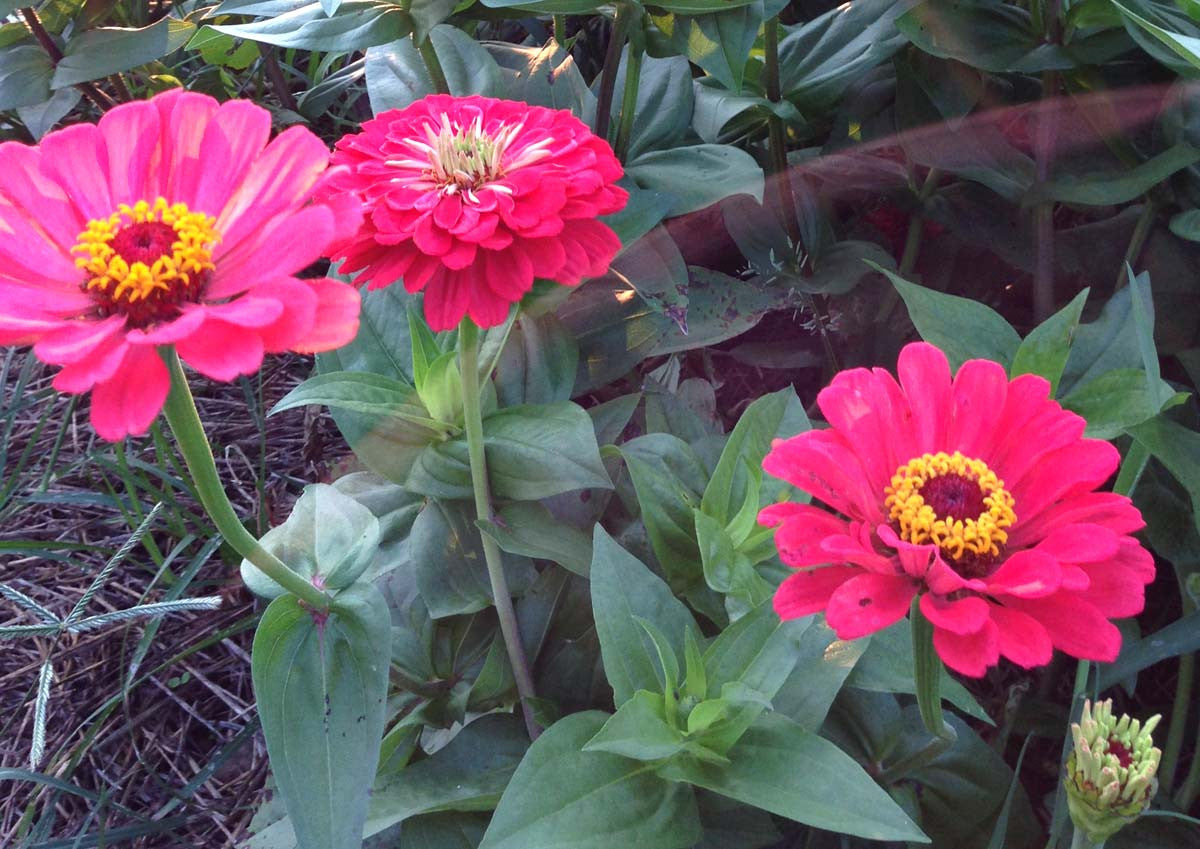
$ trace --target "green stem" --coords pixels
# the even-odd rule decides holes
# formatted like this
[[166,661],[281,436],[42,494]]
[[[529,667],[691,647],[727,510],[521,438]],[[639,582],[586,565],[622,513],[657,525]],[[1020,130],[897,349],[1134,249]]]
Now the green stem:
[[[458,343],[463,396],[463,411],[475,504],[478,518],[486,523],[492,519],[480,404],[480,379],[478,367],[478,329],[469,318],[464,318],[460,325]],[[536,697],[529,665],[520,636],[518,623],[503,568],[501,550],[490,536],[481,532],[480,536],[500,627],[516,682],[526,727],[532,740],[537,738],[542,731],[534,719],[532,700]]]
[[1089,840],[1084,830],[1076,827],[1074,831],[1070,849],[1103,849],[1105,841],[1094,843]]
[[601,83],[597,98],[597,107],[594,132],[599,137],[607,140],[611,121],[612,102],[615,93],[616,77],[619,70],[622,51],[633,13],[631,4],[621,3],[617,7],[616,15],[613,22],[608,45],[601,74]]
[[566,19],[564,14],[555,14],[553,17],[553,33],[555,41],[559,46],[565,46],[567,40],[566,29]]
[[614,150],[618,159],[624,162],[627,155],[635,119],[639,81],[643,58],[643,50],[630,41],[619,122]]
[[941,170],[932,167],[927,174],[926,178],[917,194],[918,206],[910,218],[904,248],[899,264],[897,273],[902,277],[907,277],[914,267],[919,254],[920,243],[924,230],[924,206],[941,178]]
[[443,94],[451,94],[450,87],[434,46],[430,37],[426,37],[417,47],[425,65],[436,93]]
[[[1175,799],[1181,810],[1187,811],[1192,807],[1200,793],[1200,751],[1195,751],[1189,769]],[[1200,727],[1198,727],[1196,740],[1200,741]]]
[[953,746],[957,739],[957,734],[950,725],[943,723],[944,733],[938,733],[931,737],[927,743],[919,749],[884,769],[880,777],[881,781],[886,784],[898,781],[910,775],[920,769],[930,764]]
[[921,716],[927,730],[936,737],[954,740],[955,732],[944,720],[941,707],[940,682],[942,663],[933,645],[933,626],[920,610],[920,594],[913,597],[910,609],[910,619],[914,660],[915,691]]
[[[1186,653],[1179,657],[1178,676],[1172,710],[1169,716],[1169,728],[1158,773],[1158,779],[1161,787],[1168,789],[1172,788],[1181,752],[1190,711],[1195,671],[1195,653]],[[1200,757],[1194,757],[1193,762],[1200,760]]]
[[[1082,710],[1082,702],[1086,694],[1091,668],[1091,662],[1086,660],[1078,660],[1069,711],[1068,723],[1060,756],[1060,776],[1065,768],[1069,754],[1073,746],[1073,740],[1070,730],[1071,724],[1079,718]],[[1049,839],[1045,849],[1053,849],[1057,842],[1062,826],[1067,820],[1065,805],[1065,789],[1062,781],[1057,782]]]
[[299,575],[263,547],[241,522],[227,496],[219,477],[210,445],[208,441],[180,361],[174,349],[165,355],[172,384],[164,406],[165,416],[193,481],[198,498],[219,532],[235,550],[288,592],[298,597],[314,610],[328,610],[330,597]]

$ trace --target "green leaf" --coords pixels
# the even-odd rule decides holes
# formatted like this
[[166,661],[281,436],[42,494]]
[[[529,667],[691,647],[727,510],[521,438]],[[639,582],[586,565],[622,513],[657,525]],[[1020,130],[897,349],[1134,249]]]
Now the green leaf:
[[870,644],[870,636],[854,640],[841,640],[822,622],[814,622],[800,637],[795,664],[790,675],[772,701],[775,710],[789,717],[806,729],[815,732],[820,730],[832,704],[853,669]]
[[651,765],[605,752],[582,751],[583,746],[598,733],[608,717],[594,711],[571,715],[550,727],[531,747],[505,791],[479,849],[610,849],[614,846],[628,846],[643,849],[685,849],[700,840],[699,818],[692,792],[686,785],[662,780],[653,773]]
[[670,757],[684,749],[685,741],[683,734],[664,719],[665,711],[664,695],[641,690],[619,707],[617,711],[583,747],[583,751],[607,752],[640,761],[652,761]]
[[651,353],[667,331],[672,321],[637,296],[636,290],[612,277],[589,280],[574,291],[558,311],[558,315],[579,344],[579,367],[572,395],[577,397],[593,389],[607,384],[622,376]]
[[[793,386],[757,398],[746,408],[727,440],[711,478],[704,490],[700,510],[724,526],[728,526],[756,487],[750,470],[759,468],[774,439],[790,437],[811,429],[811,424]],[[760,499],[762,505],[775,501],[775,492]]]
[[635,620],[639,617],[655,624],[664,635],[676,657],[684,653],[684,635],[687,630],[699,631],[687,608],[675,598],[668,587],[643,564],[617,544],[598,524],[593,536],[593,558],[590,575],[593,612],[607,678],[613,689],[615,704],[622,705],[640,689],[660,693],[664,676],[653,640]]
[[[331,590],[338,590],[349,586],[360,577],[374,559],[380,540],[380,526],[375,516],[359,502],[330,485],[315,484],[307,486],[285,522],[266,532],[260,545],[300,575]],[[247,560],[242,560],[241,575],[248,588],[259,596],[273,599],[284,594],[284,589]]]
[[198,50],[205,62],[234,70],[245,70],[261,56],[258,47],[254,42],[246,40],[240,43],[231,36],[215,31],[209,26],[202,26],[188,42],[186,50]]
[[38,105],[50,99],[51,94],[50,80],[54,72],[54,64],[42,48],[34,45],[18,44],[0,50],[0,111]]
[[579,353],[577,343],[555,315],[549,314],[534,318],[526,314],[520,314],[496,365],[493,375],[499,406],[506,407],[522,404],[542,404],[568,400],[571,396],[577,370]]
[[695,534],[693,512],[700,504],[707,477],[707,472],[689,445],[671,434],[656,433],[638,437],[623,444],[620,448],[634,486],[642,517],[656,556],[670,581],[678,590],[697,582],[702,570]]
[[[474,510],[468,503],[430,500],[414,522],[409,540],[410,554],[421,597],[433,618],[477,612],[492,605],[493,599],[479,533],[473,522]],[[518,595],[536,578],[536,570],[526,558],[507,554],[503,560],[511,591]]]
[[39,141],[44,135],[52,130],[55,125],[75,108],[82,96],[78,89],[72,87],[57,90],[47,101],[31,106],[17,107],[17,114],[33,138]]
[[1137,369],[1113,369],[1077,388],[1060,400],[1063,406],[1081,416],[1087,421],[1086,436],[1101,439],[1112,439],[1125,432],[1128,428],[1151,419],[1159,413],[1161,405],[1156,402],[1145,372]]
[[[906,617],[887,629],[875,633],[865,654],[861,657],[846,681],[847,685],[874,692],[915,694],[911,625]],[[994,724],[992,720],[963,686],[954,678],[946,676],[942,678],[941,697],[967,714],[988,724]]]
[[[411,40],[398,37],[375,43],[366,52],[366,84],[372,110],[375,114],[394,108],[403,108],[436,91],[423,60]],[[496,62],[484,47],[458,28],[439,23],[429,32],[429,39],[438,56],[452,94],[459,96],[474,94],[496,96],[502,94],[501,71]]]
[[755,0],[662,0],[653,4],[671,12],[684,15],[702,15],[735,8],[755,2]]
[[814,827],[876,840],[928,842],[919,828],[853,759],[829,742],[777,713],[762,716],[728,753],[731,764],[724,766],[685,760],[670,761],[659,773],[670,780],[687,782]]
[[256,633],[252,655],[253,684],[276,785],[285,802],[300,849],[353,849],[360,845],[374,769],[362,767],[376,764],[383,731],[390,650],[390,615],[382,595],[371,585],[357,585],[339,594],[325,621],[320,622],[291,595],[275,599],[265,612]]
[[141,29],[113,28],[99,28],[87,31],[69,40],[64,49],[64,56],[56,65],[50,87],[56,89],[131,69],[163,57],[183,47],[189,41],[196,29],[196,24],[170,17],[165,17],[157,22]]
[[755,326],[767,312],[792,304],[791,294],[786,287],[769,285],[760,280],[744,280],[697,266],[689,266],[688,309],[683,323],[671,323],[652,350],[655,355],[665,354],[711,346],[739,335]]
[[489,42],[484,45],[500,68],[503,96],[508,99],[520,100],[532,105],[555,109],[565,109],[577,115],[583,115],[589,107],[594,110],[595,97],[590,91],[578,67],[570,53],[551,39],[541,47],[510,44],[502,42]]
[[[244,24],[211,25],[214,30],[236,37],[280,46],[331,52],[350,52],[398,40],[412,32],[413,20],[399,4],[377,0],[344,0],[333,15],[327,15],[320,2],[312,2],[275,16]],[[252,6],[242,12],[250,15]]]
[[641,188],[665,193],[673,197],[674,201],[667,216],[678,216],[701,209],[733,194],[749,194],[761,203],[763,197],[764,181],[762,169],[748,153],[727,145],[704,144],[643,153],[626,165],[626,173]]
[[955,369],[968,359],[983,358],[999,362],[1007,367],[1012,361],[1020,345],[1020,337],[1007,321],[997,312],[984,304],[970,299],[939,292],[911,283],[883,268],[874,266],[879,271],[887,276],[905,301],[911,319],[924,340],[933,344],[943,350],[950,362],[951,368]]
[[269,411],[268,416],[301,406],[322,405],[335,409],[366,414],[377,419],[394,418],[429,431],[428,441],[435,439],[447,426],[426,409],[414,388],[407,383],[376,374],[351,372],[328,372],[308,379],[291,391]]
[[1084,289],[1066,306],[1037,326],[1021,343],[1014,356],[1010,372],[1012,376],[1029,373],[1041,375],[1050,381],[1052,398],[1055,393],[1067,361],[1071,344],[1090,289]]
[[[662,58],[644,56],[639,77],[628,156],[631,161],[647,151],[670,149],[682,142],[690,124],[693,106],[692,74],[687,60],[681,56]],[[629,49],[627,45],[615,81],[616,91],[623,91]],[[623,107],[619,97],[613,99],[611,117],[615,124]]]
[[1104,206],[1126,203],[1139,197],[1180,170],[1200,161],[1200,150],[1185,144],[1178,144],[1136,166],[1119,174],[1094,173],[1077,176],[1064,176],[1034,187],[1025,198],[1025,203],[1031,205],[1047,201],[1056,201],[1081,205]]
[[402,829],[402,838],[405,849],[476,849],[486,828],[488,819],[485,815],[465,813],[435,813],[414,817],[405,823]]
[[908,4],[894,0],[857,0],[850,4],[843,4],[807,22],[784,28],[787,34],[779,41],[780,81],[784,96],[805,114],[827,111],[836,104],[850,85],[861,78],[865,72],[887,60],[908,41],[896,28],[896,20]]
[[1195,242],[1200,242],[1200,209],[1190,209],[1174,214],[1169,222],[1169,228],[1172,233],[1181,238]]
[[708,699],[720,696],[725,685],[736,682],[757,692],[767,699],[773,698],[791,674],[798,655],[799,642],[814,620],[809,617],[781,622],[773,610],[771,602],[767,601],[723,630],[708,648],[703,657],[708,681]]
[[688,302],[688,269],[678,247],[665,227],[655,227],[621,252],[612,262],[610,271],[634,288],[640,297],[654,308],[675,320],[686,314]]
[[740,92],[746,64],[764,19],[764,8],[762,0],[754,0],[746,5],[735,8],[727,8],[700,16],[671,15],[653,18],[658,27],[669,39],[673,47],[720,82],[729,91]]
[[1124,648],[1115,663],[1101,664],[1098,685],[1101,691],[1128,679],[1142,670],[1168,659],[1200,650],[1200,612],[1194,612]]
[[1200,38],[1168,30],[1135,13],[1125,5],[1115,0],[1110,0],[1112,6],[1116,8],[1125,19],[1166,47],[1168,51],[1183,60],[1186,68],[1175,68],[1182,72],[1189,66],[1200,69]]
[[588,577],[592,555],[591,541],[581,530],[557,520],[542,504],[531,502],[517,502],[503,505],[491,521],[476,520],[476,525],[485,533],[492,537],[504,551],[538,559],[550,560],[583,577]]
[[758,574],[749,558],[735,548],[734,543],[728,532],[715,520],[697,509],[694,513],[695,534],[706,584],[714,591],[726,595],[725,606],[731,619],[737,619],[747,611],[773,595],[774,587]]
[[[417,385],[417,391],[422,403],[434,420],[441,422],[460,422],[462,415],[462,398],[463,390],[462,381],[458,366],[456,351],[447,351],[428,363]],[[417,364],[414,359],[414,371]]]
[[[497,498],[532,501],[579,489],[596,488],[610,489],[612,485],[601,462],[591,421],[586,412],[573,402],[563,401],[549,404],[521,405],[502,409],[484,419],[483,433],[491,491]],[[431,445],[418,456],[405,484],[412,490],[435,498],[464,499],[472,496],[469,462],[465,434],[452,440]]]
[[814,261],[811,275],[790,275],[780,278],[780,283],[785,282],[798,290],[812,294],[841,295],[853,291],[871,272],[867,264],[884,267],[894,267],[894,260],[889,252],[874,242],[854,240],[845,240],[826,247]]
[[1161,416],[1157,417],[1128,429],[1135,440],[1154,455],[1180,483],[1187,491],[1192,501],[1194,518],[1198,529],[1200,529],[1200,434]]

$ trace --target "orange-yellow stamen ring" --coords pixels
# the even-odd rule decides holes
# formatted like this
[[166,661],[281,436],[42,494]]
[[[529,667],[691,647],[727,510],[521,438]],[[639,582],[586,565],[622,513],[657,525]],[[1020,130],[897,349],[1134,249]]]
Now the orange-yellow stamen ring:
[[[885,504],[901,538],[914,544],[935,544],[956,561],[969,556],[986,557],[999,555],[999,547],[1008,541],[1007,529],[1015,523],[1014,499],[994,472],[981,460],[967,458],[957,451],[952,454],[941,452],[916,457],[898,468],[885,492]],[[939,515],[922,494],[922,488],[935,479],[954,475],[965,485],[975,484],[979,490],[978,501],[982,508],[977,516]]]
[[[191,210],[183,203],[170,204],[161,197],[150,203],[142,199],[132,206],[123,203],[108,219],[91,219],[71,253],[77,254],[76,265],[88,275],[83,287],[102,296],[114,305],[128,307],[149,299],[157,293],[168,296],[180,289],[187,290],[196,286],[200,275],[213,269],[211,250],[219,240],[214,218]],[[130,261],[120,253],[114,243],[122,229],[145,224],[162,224],[174,230],[173,239],[159,255],[148,262],[140,260]]]

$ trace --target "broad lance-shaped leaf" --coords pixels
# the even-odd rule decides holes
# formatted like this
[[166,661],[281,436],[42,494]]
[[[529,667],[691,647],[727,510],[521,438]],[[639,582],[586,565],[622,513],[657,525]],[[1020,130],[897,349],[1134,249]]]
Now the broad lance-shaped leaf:
[[[308,579],[319,578],[320,584],[333,591],[347,587],[360,577],[374,559],[380,540],[380,524],[369,509],[333,486],[321,484],[307,486],[286,522],[268,531],[261,540],[262,546],[299,574]],[[284,589],[247,560],[243,560],[241,566],[242,579],[255,594],[268,598],[275,598],[284,594]]]
[[390,614],[382,595],[371,585],[356,585],[340,593],[324,621],[318,621],[294,596],[280,596],[268,607],[256,632],[252,656],[252,679],[273,773],[294,828],[299,849],[359,849],[383,729],[391,640]]
[[664,678],[657,650],[650,635],[635,620],[639,617],[654,624],[669,642],[677,658],[684,656],[685,631],[692,630],[697,637],[699,631],[689,611],[671,592],[667,585],[636,558],[618,545],[598,523],[593,536],[593,559],[590,573],[593,611],[606,675],[614,691],[614,701],[620,707],[639,690],[662,692]]
[[703,763],[685,758],[672,761],[660,769],[660,774],[671,780],[686,782],[814,827],[876,840],[929,842],[919,828],[858,763],[830,742],[778,714],[763,714],[728,753],[729,765]]
[[479,849],[611,849],[615,847],[636,847],[640,849],[682,849],[693,846],[702,836],[693,792],[686,784],[658,778],[650,764],[606,752],[582,751],[584,745],[598,733],[608,717],[604,713],[593,711],[572,715],[554,724],[532,745],[505,791]]
[[[583,409],[568,400],[549,404],[516,406],[503,409],[484,418],[483,434],[492,493],[499,498],[526,501],[538,500],[577,489],[596,488],[610,489],[612,485],[601,461],[591,420]],[[409,489],[435,498],[466,499],[472,496],[469,461],[465,436],[430,445],[418,456],[406,482]]]

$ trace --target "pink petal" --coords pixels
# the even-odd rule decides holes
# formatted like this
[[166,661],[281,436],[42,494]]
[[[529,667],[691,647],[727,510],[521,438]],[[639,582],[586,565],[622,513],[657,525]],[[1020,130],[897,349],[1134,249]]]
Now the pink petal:
[[164,196],[186,204],[192,209],[212,214],[221,207],[210,208],[197,205],[195,191],[197,184],[206,184],[224,177],[227,169],[224,164],[207,172],[201,166],[201,143],[208,124],[218,105],[214,98],[197,93],[176,89],[155,97],[152,101],[159,111],[163,138],[163,159],[159,168]]
[[880,521],[883,517],[882,508],[883,494],[874,490],[857,456],[840,435],[832,431],[809,431],[785,440],[776,440],[763,462],[763,468],[769,474],[785,480],[854,520]]
[[1119,534],[1127,534],[1141,529],[1145,524],[1140,514],[1127,496],[1101,492],[1089,492],[1076,495],[1042,511],[1039,515],[1028,520],[1021,518],[1009,533],[1009,545],[1013,547],[1024,547],[1046,536],[1053,528],[1063,525],[1078,523],[1091,523],[1105,526]]
[[56,181],[64,189],[83,220],[107,218],[116,210],[109,184],[108,157],[103,136],[94,124],[76,124],[46,135],[40,142],[42,173]]
[[974,634],[986,625],[989,618],[989,605],[979,596],[968,596],[955,600],[950,600],[927,592],[921,596],[920,606],[923,614],[935,627],[959,635]]
[[999,605],[991,605],[990,614],[998,629],[1000,653],[1015,663],[1026,669],[1044,665],[1050,662],[1053,652],[1053,646],[1049,635],[1046,630],[1036,619],[1023,612]]
[[799,567],[839,561],[838,557],[830,557],[821,548],[822,542],[831,535],[844,534],[847,529],[846,522],[825,511],[812,506],[795,504],[791,506],[799,509],[792,512],[783,522],[775,536],[775,542],[784,563],[794,567]]
[[7,197],[16,208],[24,211],[26,217],[36,221],[40,230],[46,234],[58,253],[67,258],[85,224],[60,184],[41,173],[41,152],[39,148],[13,142],[0,144],[0,196]]
[[997,626],[989,619],[979,631],[964,635],[957,634],[947,630],[935,627],[933,637],[933,645],[939,656],[949,668],[966,676],[979,678],[986,674],[988,668],[998,663],[1000,652]]
[[1147,584],[1153,581],[1156,575],[1156,570],[1154,558],[1136,539],[1127,536],[1120,539],[1117,556],[1113,560],[1113,564],[1134,573],[1142,583]]
[[318,298],[313,325],[305,334],[291,344],[291,349],[303,353],[312,353],[336,349],[352,341],[358,332],[360,311],[360,295],[357,289],[340,281],[327,278],[307,281]]
[[859,523],[858,528],[866,533],[856,537],[850,533],[831,534],[821,541],[819,556],[823,557],[823,562],[842,562],[858,565],[870,571],[891,575],[896,574],[898,570],[896,559],[879,554],[871,547],[869,531],[866,525]]
[[1093,605],[1074,593],[1061,592],[1049,597],[1034,599],[1007,598],[1004,606],[1024,612],[1039,621],[1046,630],[1055,647],[1077,658],[1112,663],[1120,652],[1121,632]]
[[8,316],[0,314],[0,344],[9,345],[25,345],[32,344],[49,332],[57,330],[67,325],[63,320],[55,318],[42,316]]
[[1100,525],[1081,523],[1057,527],[1035,547],[1036,551],[1046,554],[1064,563],[1087,563],[1111,559],[1118,552],[1119,536],[1107,528]]
[[1120,462],[1120,455],[1112,445],[1101,440],[1084,439],[1045,455],[1035,469],[1010,490],[1014,496],[1016,513],[1019,520],[1027,521],[1034,518],[1044,509],[1062,499],[1095,489],[1113,474]]
[[192,305],[191,309],[186,309],[182,314],[173,320],[155,325],[147,329],[132,329],[127,332],[127,338],[132,344],[143,345],[157,345],[172,344],[195,333],[205,320],[206,312],[200,305]]
[[899,466],[912,457],[897,457],[893,435],[893,422],[904,416],[905,411],[892,409],[892,401],[896,396],[888,390],[886,383],[896,383],[887,372],[877,374],[862,367],[839,372],[830,385],[818,394],[818,403],[823,414],[832,427],[843,434],[855,448],[874,489],[882,492]]
[[900,384],[911,405],[917,454],[932,453],[942,450],[947,443],[950,422],[953,414],[953,400],[949,364],[941,350],[927,343],[912,343],[901,349],[897,369]]
[[278,299],[260,296],[255,292],[244,295],[226,303],[205,305],[201,307],[205,314],[206,321],[214,319],[244,328],[257,329],[266,327],[274,323],[284,311],[284,306]]
[[196,154],[205,165],[204,172],[181,180],[181,188],[195,208],[216,216],[223,210],[243,180],[247,178],[251,167],[268,142],[271,125],[270,113],[252,102],[244,100],[232,100],[220,105],[208,119]]
[[109,381],[125,361],[129,344],[119,335],[115,335],[100,345],[87,356],[65,366],[54,376],[53,385],[56,391],[73,394],[80,394],[90,391],[98,383]]
[[117,441],[129,435],[138,435],[146,432],[160,411],[168,393],[170,381],[165,365],[155,349],[145,347],[129,346],[125,360],[111,379],[96,386],[91,395],[91,421],[98,435],[109,441]]
[[272,353],[288,351],[311,330],[318,314],[319,300],[317,293],[310,281],[291,278],[283,278],[272,282],[258,285],[249,293],[249,297],[272,300],[281,308],[277,318],[268,325],[259,328],[258,332],[263,342],[264,350]]
[[111,192],[114,203],[133,204],[140,200],[152,201],[163,193],[158,168],[161,164],[161,153],[159,146],[161,136],[159,111],[156,105],[148,101],[137,100],[120,105],[106,112],[101,118],[97,126],[104,140],[107,153]]
[[880,575],[873,573],[862,573],[845,582],[831,594],[826,609],[826,621],[841,639],[855,639],[885,628],[904,617],[917,590],[916,582],[906,577]]
[[1057,592],[1062,582],[1062,567],[1057,559],[1036,549],[1017,552],[1008,558],[986,580],[989,592],[1025,598],[1041,598]]
[[[86,297],[79,289],[80,283],[85,279],[83,273],[76,267],[68,249],[64,249],[47,237],[36,218],[40,205],[29,211],[16,207],[0,196],[0,278],[33,288],[46,289],[45,299],[60,301],[64,299]],[[35,308],[35,304],[22,301],[20,305]]]
[[58,364],[72,363],[90,355],[111,338],[123,329],[125,321],[124,316],[114,315],[100,321],[76,321],[63,325],[59,329],[46,334],[35,346],[35,355],[44,362]]
[[1089,579],[1089,586],[1078,595],[1094,605],[1105,617],[1118,618],[1134,616],[1142,612],[1145,602],[1144,583],[1136,572],[1111,563],[1087,563],[1081,567]]
[[332,212],[324,206],[311,206],[295,213],[281,216],[269,224],[258,239],[244,241],[238,249],[224,254],[216,263],[216,269],[205,296],[211,300],[223,299],[245,291],[265,280],[275,279],[302,270],[321,256],[334,230]]
[[858,569],[842,566],[827,566],[795,572],[785,579],[775,593],[773,605],[778,616],[784,620],[794,619],[814,613],[824,609],[832,593],[846,581],[862,573]]
[[955,411],[948,438],[947,451],[957,450],[970,457],[985,456],[992,443],[997,414],[1004,407],[1008,389],[1008,379],[1003,366],[987,360],[968,360],[960,367],[954,379],[953,390]]
[[200,331],[178,342],[176,348],[180,357],[191,366],[206,376],[219,381],[230,381],[241,375],[253,374],[261,365],[264,351],[261,339],[258,334],[237,326],[216,320],[206,320]]

